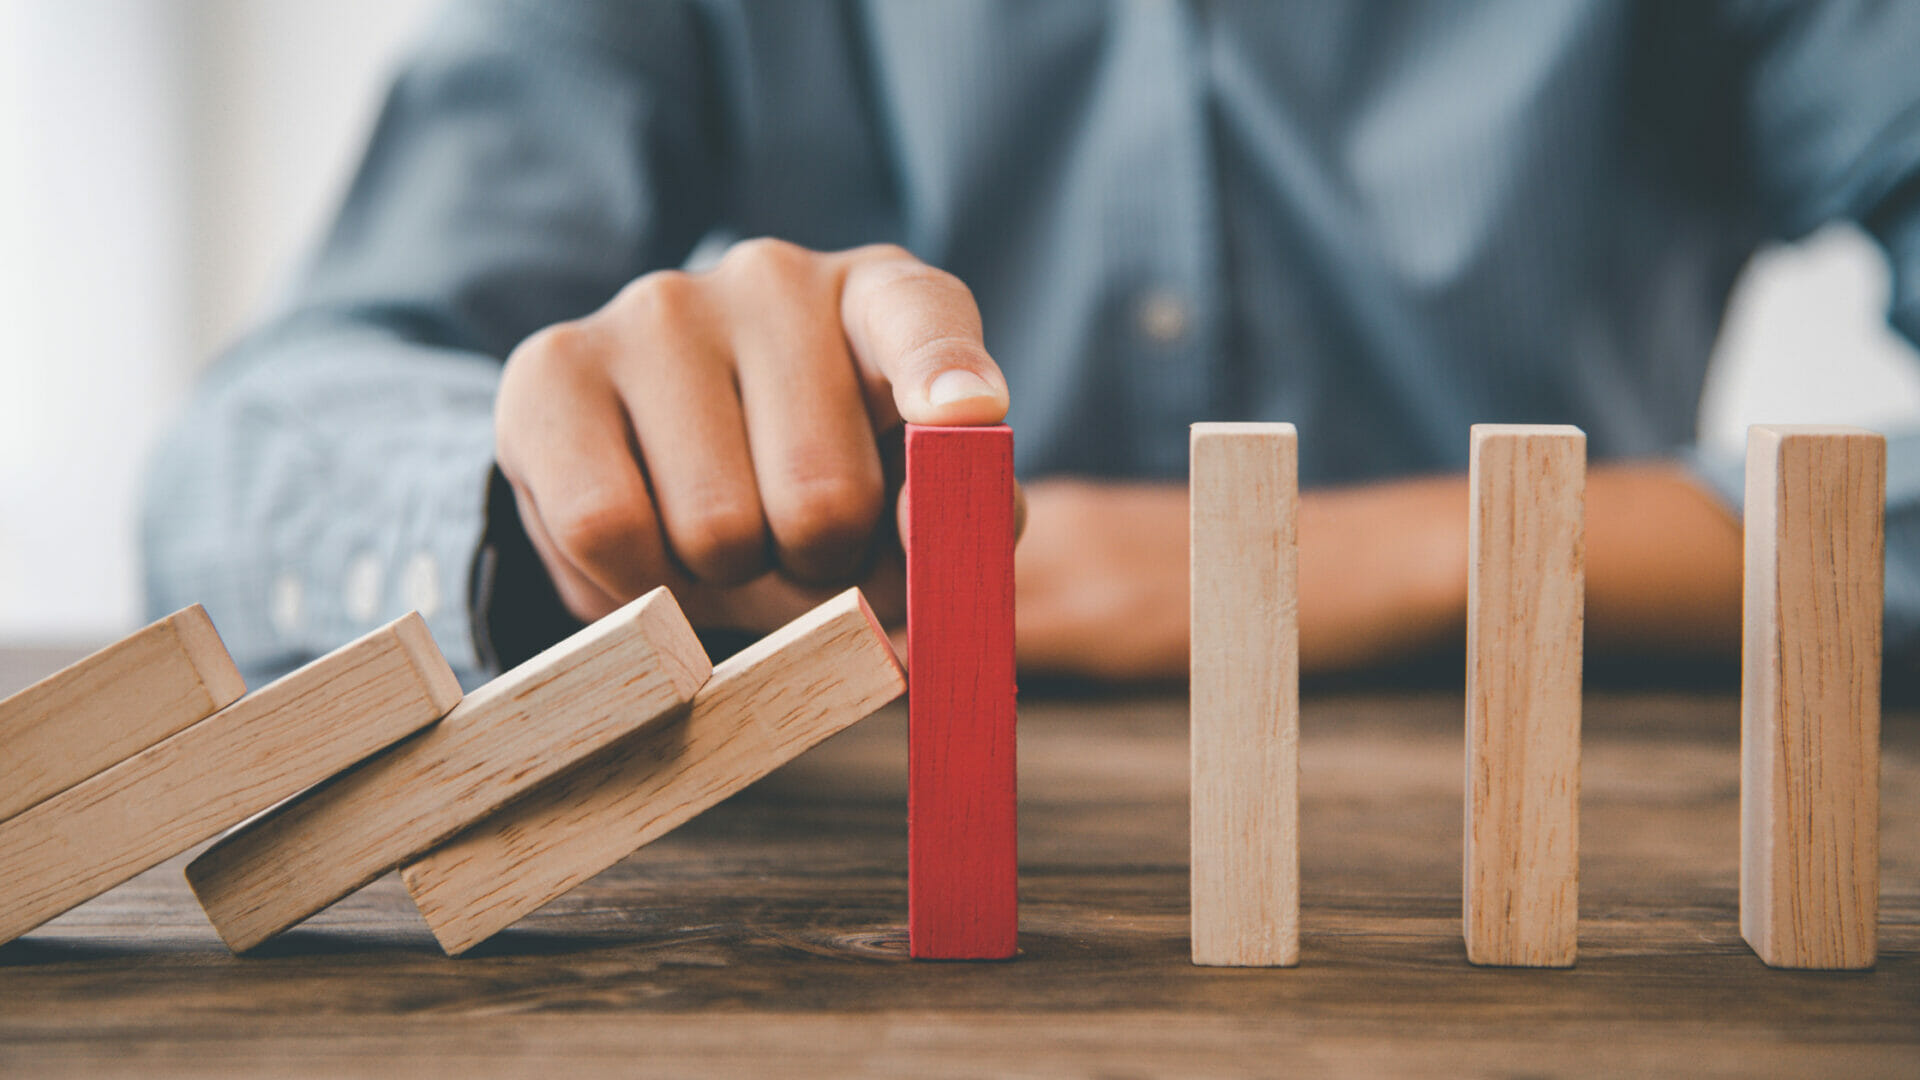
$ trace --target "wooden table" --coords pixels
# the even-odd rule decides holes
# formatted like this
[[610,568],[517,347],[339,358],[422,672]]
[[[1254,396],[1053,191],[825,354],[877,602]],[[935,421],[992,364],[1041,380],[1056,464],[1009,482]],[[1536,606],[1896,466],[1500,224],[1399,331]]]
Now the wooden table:
[[[1459,922],[1462,728],[1458,690],[1347,690],[1311,692],[1302,719],[1303,963],[1294,970],[1200,970],[1187,963],[1185,704],[1176,694],[1026,700],[1021,717],[1022,958],[1003,964],[917,964],[905,960],[904,720],[897,710],[871,719],[458,961],[443,958],[392,875],[250,957],[228,956],[195,906],[174,861],[0,949],[0,1074],[426,1076],[738,1073],[769,1075],[1470,1075],[1917,1076],[1920,1062],[1920,715],[1889,714],[1885,733],[1882,952],[1877,971],[1847,974],[1771,972],[1754,958],[1736,933],[1738,705],[1727,692],[1590,692],[1586,706],[1580,963],[1573,971],[1476,970],[1465,963]],[[10,653],[0,665],[0,690],[48,670],[52,656]]]

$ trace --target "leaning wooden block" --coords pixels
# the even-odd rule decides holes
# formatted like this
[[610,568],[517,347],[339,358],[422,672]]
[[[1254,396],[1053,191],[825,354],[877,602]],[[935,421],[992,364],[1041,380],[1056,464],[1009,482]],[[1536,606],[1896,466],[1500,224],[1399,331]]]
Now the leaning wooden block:
[[1749,429],[1745,510],[1745,607],[1743,652],[1741,930],[1765,964],[1788,968],[1857,969],[1872,967],[1877,959],[1880,690],[1884,559],[1885,439],[1857,427],[1759,426]]
[[158,621],[0,702],[0,819],[8,818],[183,729],[238,699],[245,691],[245,684],[203,608],[196,604]]
[[849,590],[723,663],[678,719],[645,732],[542,786],[403,870],[404,883],[437,939],[449,954],[460,954],[901,695],[906,681],[888,640],[857,590]]
[[411,614],[321,658],[108,769],[0,824],[0,942],[12,939],[80,903],[262,811],[440,718],[461,699],[459,684],[418,615]]
[[217,842],[188,866],[186,877],[218,932],[235,952],[252,948],[439,843],[584,757],[664,717],[688,702],[713,671],[707,656],[672,595],[660,587],[520,665],[470,695],[430,731],[382,753]]
[[966,428],[907,426],[902,540],[906,551],[909,690],[909,947],[912,957],[931,959],[999,959],[1013,956],[1017,946],[1016,716],[1013,561],[1015,507],[1012,434],[1006,426]]
[[1195,424],[1191,433],[1191,661],[1191,950],[1195,965],[1282,966],[1298,963],[1298,805],[1297,438],[1293,424]]
[[1474,964],[1560,967],[1573,965],[1577,955],[1578,819],[1583,638],[1585,436],[1578,428],[1562,426],[1475,425],[1471,441],[1466,706],[1466,817],[1464,873],[1464,933],[1468,958]]

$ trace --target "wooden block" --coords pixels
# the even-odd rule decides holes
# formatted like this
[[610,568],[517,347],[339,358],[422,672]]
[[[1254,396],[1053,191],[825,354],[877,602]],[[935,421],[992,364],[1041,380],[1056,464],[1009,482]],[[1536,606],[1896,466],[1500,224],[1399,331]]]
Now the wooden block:
[[418,615],[411,614],[311,663],[123,761],[0,824],[0,942],[9,941],[74,906],[264,810],[438,719],[460,700],[460,686]]
[[689,701],[713,671],[707,656],[677,603],[665,588],[657,588],[504,674],[467,697],[430,731],[385,751],[222,839],[187,866],[186,877],[216,929],[235,952],[253,948],[492,813],[516,796],[619,739],[661,720]]
[[1466,707],[1466,812],[1463,907],[1467,956],[1476,965],[1571,967],[1577,956],[1578,818],[1584,599],[1585,433],[1569,426],[1475,425],[1471,435]]
[[1229,966],[1286,966],[1298,963],[1298,817],[1297,434],[1292,424],[1194,424],[1190,452],[1191,944],[1194,964]]
[[202,606],[194,605],[166,617],[0,702],[0,819],[8,818],[177,732],[238,699],[245,691],[245,684]]
[[1853,427],[1758,425],[1749,429],[1745,509],[1745,606],[1743,634],[1741,927],[1744,938],[1767,965],[1791,968],[1864,969],[1876,963],[1879,891],[1880,682],[1884,560],[1885,439]]
[[909,691],[909,948],[920,959],[1004,959],[1015,954],[1017,941],[1016,732],[1013,557],[1015,512],[1011,430],[1005,426],[960,428],[907,425],[902,539],[906,551]]
[[887,638],[857,590],[849,590],[719,665],[680,716],[590,759],[402,869],[403,881],[437,939],[450,955],[462,953],[901,695],[906,681]]

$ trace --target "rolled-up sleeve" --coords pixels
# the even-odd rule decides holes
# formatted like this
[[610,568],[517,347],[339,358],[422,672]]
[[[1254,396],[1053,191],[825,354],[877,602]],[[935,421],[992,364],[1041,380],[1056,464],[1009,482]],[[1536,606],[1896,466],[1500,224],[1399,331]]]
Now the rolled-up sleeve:
[[[1889,675],[1910,686],[1920,674],[1920,430],[1888,433],[1884,640],[1884,660]],[[1745,459],[1741,454],[1696,450],[1686,460],[1703,484],[1736,512],[1743,507]]]
[[[1728,31],[1743,53],[1745,130],[1736,142],[1746,150],[1747,196],[1770,236],[1794,240],[1835,219],[1857,222],[1883,246],[1893,270],[1888,322],[1908,340],[1920,346],[1920,3],[1854,0],[1802,3],[1797,0],[1747,0],[1727,5]],[[1908,680],[1920,672],[1920,428],[1888,431],[1885,644],[1888,674]],[[1744,460],[1699,451],[1690,459],[1701,478],[1733,508],[1742,506]]]
[[435,21],[394,83],[342,210],[277,314],[218,361],[153,456],[142,521],[147,604],[155,613],[202,602],[249,676],[280,672],[413,608],[422,611],[455,668],[469,681],[485,674],[485,649],[472,630],[473,569],[483,538],[493,451],[492,404],[503,356],[536,328],[592,311],[635,275],[680,262],[713,221],[720,128],[705,62],[706,43],[698,13],[683,4],[496,3],[454,6]]

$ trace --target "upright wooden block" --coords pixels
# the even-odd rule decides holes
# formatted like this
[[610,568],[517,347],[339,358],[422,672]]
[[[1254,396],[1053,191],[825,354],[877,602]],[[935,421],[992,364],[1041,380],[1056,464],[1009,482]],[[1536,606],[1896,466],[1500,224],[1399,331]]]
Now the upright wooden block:
[[238,699],[245,691],[245,684],[203,608],[196,604],[162,619],[0,702],[0,819],[8,818],[177,732]]
[[1471,435],[1466,707],[1466,817],[1464,873],[1464,934],[1469,962],[1486,965],[1562,967],[1574,964],[1577,952],[1578,818],[1583,640],[1585,435],[1568,426],[1475,425]]
[[579,765],[403,869],[403,880],[432,931],[448,954],[462,953],[901,695],[906,682],[891,645],[857,590],[849,590],[719,665],[682,715]]
[[516,796],[616,740],[662,720],[689,700],[712,673],[712,665],[674,598],[659,587],[504,674],[463,700],[432,730],[388,750],[225,837],[187,866],[186,877],[216,929],[235,952],[253,948],[497,810]]
[[1873,967],[1877,956],[1880,691],[1884,561],[1885,439],[1852,427],[1761,425],[1749,429],[1745,507],[1745,604],[1743,652],[1741,930],[1765,964],[1788,968],[1857,969]]
[[911,956],[926,959],[1001,959],[1013,956],[1017,946],[1017,852],[1013,549],[1015,538],[1012,433],[1006,426],[968,428],[907,426],[903,541],[906,553],[909,672],[909,939]]
[[460,686],[418,615],[411,614],[312,663],[18,815],[0,823],[0,942],[12,939],[80,903],[262,811],[438,719],[460,700]]
[[1298,963],[1298,816],[1297,437],[1293,424],[1194,424],[1190,455],[1191,690],[1191,946],[1195,965],[1284,966]]

